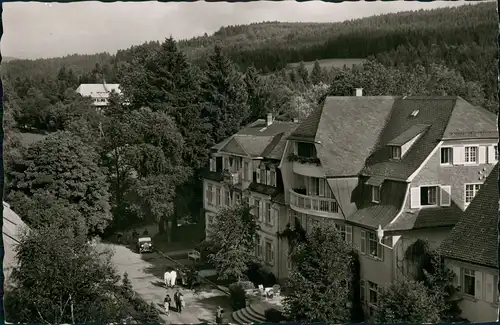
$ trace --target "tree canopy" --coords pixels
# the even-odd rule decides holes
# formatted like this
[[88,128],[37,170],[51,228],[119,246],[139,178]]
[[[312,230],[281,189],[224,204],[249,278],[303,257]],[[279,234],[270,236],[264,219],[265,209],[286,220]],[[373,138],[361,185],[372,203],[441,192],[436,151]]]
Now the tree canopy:
[[287,285],[290,289],[290,293],[284,298],[285,310],[293,320],[301,322],[325,322],[331,324],[349,321],[349,308],[347,304],[349,300],[349,284],[351,277],[351,256],[349,248],[332,225],[326,224],[320,227],[314,227],[307,236],[305,241],[298,242],[291,255],[292,267]]

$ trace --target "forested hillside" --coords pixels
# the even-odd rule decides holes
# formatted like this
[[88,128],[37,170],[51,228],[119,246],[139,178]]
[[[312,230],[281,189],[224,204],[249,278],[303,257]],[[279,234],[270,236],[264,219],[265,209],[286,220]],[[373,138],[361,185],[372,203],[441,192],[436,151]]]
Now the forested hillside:
[[[41,194],[32,198],[33,189],[24,188],[34,180],[17,179],[25,167],[35,164],[24,154],[27,141],[21,141],[19,131],[27,129],[50,133],[60,131],[47,150],[59,143],[70,147],[75,140],[74,135],[92,148],[109,185],[109,204],[113,218],[104,220],[115,227],[142,219],[157,222],[161,230],[166,228],[168,218],[198,217],[202,196],[199,179],[200,171],[207,163],[210,146],[233,133],[244,125],[270,112],[282,119],[296,117],[303,120],[326,95],[352,95],[354,88],[363,87],[365,95],[459,95],[474,104],[494,111],[498,109],[496,87],[496,52],[497,22],[495,4],[491,2],[452,8],[393,14],[331,24],[272,22],[222,28],[214,34],[177,42],[172,39],[135,46],[115,54],[72,55],[61,58],[33,60],[17,60],[5,63],[1,67],[5,93],[6,164],[14,173],[7,175],[8,199],[16,211],[29,211],[39,201],[49,201]],[[125,108],[116,97],[111,109],[103,115],[89,108],[89,101],[74,94],[80,83],[103,82],[120,83],[122,91],[129,104]],[[362,66],[349,69],[321,67],[320,59],[344,59],[366,59]],[[312,69],[302,63],[286,68],[288,63],[315,60]]]

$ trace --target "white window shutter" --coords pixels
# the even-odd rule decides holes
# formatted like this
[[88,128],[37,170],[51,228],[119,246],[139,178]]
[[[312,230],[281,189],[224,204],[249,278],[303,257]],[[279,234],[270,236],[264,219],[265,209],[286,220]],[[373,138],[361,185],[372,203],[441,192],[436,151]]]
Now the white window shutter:
[[256,174],[256,182],[259,183],[261,182],[260,175],[260,169],[257,169]]
[[363,229],[361,232],[361,239],[360,250],[361,254],[365,254],[366,252],[366,233]]
[[450,206],[451,204],[451,186],[441,186],[441,194],[440,196],[441,206]]
[[478,155],[479,155],[478,160],[479,164],[485,164],[487,161],[487,146],[479,146]]
[[210,171],[213,172],[215,171],[215,163],[214,159],[210,159]]
[[320,178],[319,181],[319,196],[325,196],[325,180],[322,178]]
[[488,146],[487,162],[490,164],[492,164],[496,163],[495,156],[495,150],[494,146]]
[[496,285],[495,287],[494,280],[494,276],[490,274],[486,273],[484,273],[484,286],[483,284],[484,290],[484,296],[486,302],[493,303],[494,301],[494,292]]
[[458,147],[454,147],[452,151],[453,151],[453,164],[456,165],[463,165],[465,160],[465,150],[463,146],[456,146]]
[[482,300],[482,284],[483,286],[482,272],[476,271],[475,272],[475,298],[479,300]]
[[260,200],[259,203],[259,220],[263,220],[264,212],[264,204],[265,204],[263,200]]
[[266,172],[266,185],[271,185],[271,175],[269,170],[267,171]]
[[410,200],[410,208],[413,209],[420,208],[420,188],[418,187],[413,187],[412,189],[411,187]]

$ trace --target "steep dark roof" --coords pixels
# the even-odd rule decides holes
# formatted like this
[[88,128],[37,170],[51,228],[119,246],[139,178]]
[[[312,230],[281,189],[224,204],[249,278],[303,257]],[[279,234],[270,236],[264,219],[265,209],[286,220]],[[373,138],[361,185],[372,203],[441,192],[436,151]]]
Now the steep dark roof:
[[487,138],[492,138],[497,139],[498,137],[496,114],[476,106],[472,105],[458,96],[453,113],[449,121],[443,136],[444,139],[476,138],[478,137]]
[[401,146],[405,144],[430,127],[430,125],[428,124],[417,124],[412,126],[408,129],[390,141],[389,141],[388,145],[393,146]]
[[258,193],[270,196],[271,197],[271,201],[281,204],[285,204],[283,188],[278,188],[271,186],[254,182],[253,182],[249,185],[248,190]]
[[361,225],[375,229],[380,225],[383,227],[393,220],[401,209],[404,201],[408,184],[404,182],[391,181],[387,180],[382,184],[380,195],[380,203],[373,203],[371,199],[371,187],[365,185],[367,177],[362,177],[356,191],[358,210],[351,215],[347,215],[346,221],[356,224]]
[[[406,98],[400,98],[395,101],[391,116],[378,140],[377,146],[372,155],[367,160],[366,167],[363,169],[362,174],[369,175],[381,175],[399,179],[406,180],[423,162],[432,151],[442,138],[456,102],[456,97],[410,97]],[[390,160],[391,148],[387,145],[394,139],[403,135],[411,129],[416,130],[416,125],[429,125],[427,129],[422,128],[424,132],[400,160]],[[414,111],[418,111],[417,116],[411,116]]]
[[[418,97],[363,96],[355,97],[332,96],[327,98],[322,106],[311,114],[287,139],[291,140],[314,141],[318,155],[327,177],[352,176],[360,174],[369,176],[378,175],[394,179],[405,180],[418,168],[441,140],[446,139],[477,138],[493,138],[498,137],[495,114],[474,106],[457,96],[429,97]],[[399,161],[391,160],[389,144],[402,145],[418,135],[422,134]]]
[[452,201],[451,207],[444,207],[428,208],[416,210],[411,210],[403,211],[401,215],[392,223],[386,226],[383,230],[390,231],[400,231],[442,227],[452,227],[457,223],[463,213],[463,211]]
[[477,194],[458,222],[445,239],[441,245],[441,253],[446,257],[480,265],[497,268],[498,223],[499,207],[498,178],[498,163],[490,174]]
[[219,151],[252,157],[260,157],[272,159],[281,159],[286,142],[285,137],[298,127],[298,123],[280,121],[274,120],[272,124],[267,126],[265,120],[257,120],[230,137],[213,146],[213,150]]
[[376,144],[379,134],[383,129],[391,111],[395,98],[386,96],[373,97],[369,96],[357,97],[346,97],[334,96],[326,99],[322,109],[317,111],[321,114],[315,134],[315,140],[319,142],[316,146],[319,158],[327,176],[350,176],[357,175],[364,165],[367,158]]

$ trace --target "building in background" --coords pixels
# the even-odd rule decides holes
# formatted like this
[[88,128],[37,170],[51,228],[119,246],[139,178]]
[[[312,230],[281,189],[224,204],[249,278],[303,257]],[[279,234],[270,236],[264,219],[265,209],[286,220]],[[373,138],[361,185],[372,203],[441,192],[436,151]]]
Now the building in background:
[[462,316],[473,323],[484,322],[493,322],[497,320],[499,304],[497,287],[498,279],[498,269],[497,258],[499,200],[498,185],[498,166],[496,166],[490,174],[478,193],[453,229],[444,240],[441,246],[441,252],[445,258],[447,266],[456,273],[456,283],[459,287],[460,295],[462,299],[459,304],[462,311]]
[[359,88],[354,97],[328,97],[320,108],[309,116],[289,137],[283,160],[280,167],[284,183],[285,201],[291,212],[290,216],[299,218],[305,230],[324,220],[334,223],[344,238],[360,254],[362,295],[368,312],[372,313],[376,308],[380,288],[411,271],[404,259],[407,248],[418,239],[427,240],[433,248],[437,248],[467,207],[498,160],[497,144],[498,134],[495,114],[474,106],[459,97],[413,97],[363,96]]
[[109,98],[110,94],[114,91],[118,94],[122,94],[118,84],[108,84],[105,82],[97,84],[81,84],[75,91],[84,97],[90,97],[92,100],[92,105],[99,109],[105,107],[109,105]]
[[[412,271],[404,259],[407,248],[420,239],[428,241],[432,248],[437,248],[469,205],[498,160],[497,142],[498,136],[495,114],[474,106],[459,97],[419,97],[363,96],[361,89],[356,89],[356,96],[328,97],[320,108],[299,124],[260,120],[215,146],[210,168],[204,180],[206,219],[208,236],[211,221],[220,205],[227,205],[248,193],[260,220],[276,220],[276,224],[268,221],[270,231],[262,234],[266,242],[256,245],[256,253],[266,261],[266,247],[273,251],[273,270],[278,278],[286,278],[288,274],[288,249],[286,240],[279,240],[274,234],[299,220],[303,228],[309,231],[316,223],[332,222],[347,243],[359,252],[361,268],[361,287],[366,309],[371,314],[376,308],[380,288]],[[224,181],[224,170],[230,171],[230,186]]]
[[223,206],[230,206],[239,200],[246,200],[253,208],[253,212],[258,218],[261,226],[260,235],[260,242],[256,243],[255,252],[265,266],[278,278],[287,273],[287,254],[281,254],[284,250],[285,240],[277,237],[277,232],[284,230],[288,221],[288,213],[285,204],[282,178],[279,166],[286,144],[286,138],[298,125],[292,122],[276,121],[269,113],[267,118],[258,120],[250,124],[237,133],[214,146],[209,168],[204,174],[204,202],[206,229],[206,236],[210,237],[210,226],[213,222],[219,208]]

